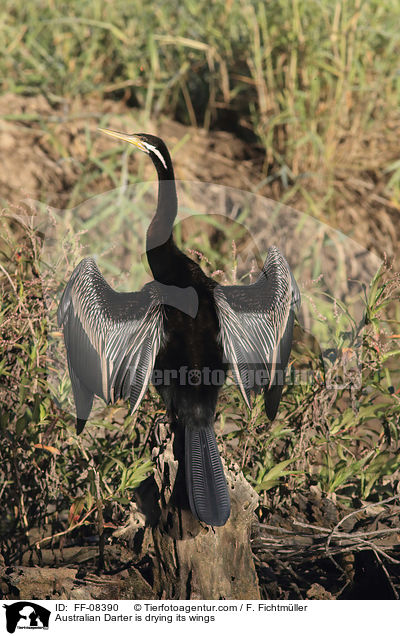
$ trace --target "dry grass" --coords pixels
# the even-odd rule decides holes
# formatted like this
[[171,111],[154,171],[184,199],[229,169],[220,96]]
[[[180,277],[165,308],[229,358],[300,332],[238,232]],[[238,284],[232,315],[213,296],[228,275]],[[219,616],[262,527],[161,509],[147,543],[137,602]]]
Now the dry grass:
[[[134,2],[74,4],[69,18],[50,0],[37,3],[3,2],[0,41],[3,53],[0,63],[3,93],[0,102],[0,151],[7,159],[0,180],[3,204],[15,203],[27,195],[60,208],[74,207],[95,193],[153,178],[152,167],[96,136],[96,126],[149,130],[164,137],[173,151],[178,177],[232,185],[285,202],[348,233],[356,242],[382,256],[396,259],[399,243],[400,168],[398,159],[399,101],[399,4],[393,0],[363,3],[358,0],[314,3],[301,0],[281,4],[215,1],[211,7],[185,0],[177,21],[173,7],[164,5],[156,12]],[[294,365],[312,372],[314,382],[288,386],[278,420],[267,428],[260,401],[249,415],[231,385],[222,391],[217,429],[226,455],[235,458],[260,494],[258,534],[253,541],[264,595],[271,598],[366,595],[360,583],[362,568],[382,583],[387,598],[398,595],[398,506],[382,503],[399,492],[399,285],[396,260],[374,279],[363,309],[367,322],[337,332],[338,345],[351,351],[355,336],[363,341],[363,382],[358,390],[330,390],[326,381],[336,373],[340,360],[322,363],[316,340],[298,329]],[[132,491],[148,470],[147,434],[162,407],[152,393],[135,419],[128,418],[123,406],[105,411],[89,425],[84,442],[75,437],[72,417],[58,406],[49,383],[47,354],[51,324],[44,313],[39,237],[3,216],[0,252],[0,425],[2,432],[0,483],[2,553],[8,563],[16,563],[33,553],[38,542],[62,546],[91,539],[99,531],[98,500],[103,501],[108,534],[123,522]],[[222,270],[227,281],[237,272],[237,259],[219,247],[237,239],[228,228],[204,227],[197,233],[189,226],[181,232],[182,245],[207,257],[211,271]],[[331,234],[325,230],[316,238],[308,279],[318,282]],[[261,213],[252,216],[253,236],[263,253],[270,237],[270,225]],[[112,217],[113,231],[123,237],[130,222],[126,211],[103,208],[105,225]],[[315,304],[314,324],[329,311],[331,320],[339,315],[337,305],[329,306],[311,289],[305,289]],[[83,219],[87,249],[97,252],[102,236],[89,216]],[[344,528],[345,519],[381,502],[382,509],[358,525]],[[303,245],[300,240],[284,243],[295,264]],[[117,252],[122,264],[133,246],[128,239]],[[60,378],[61,392],[69,393],[67,374]],[[364,549],[373,554],[373,564],[365,565]],[[280,576],[271,580],[271,563]],[[318,493],[315,505],[309,492]],[[324,589],[311,591],[314,582]],[[193,128],[202,125],[209,133]]]

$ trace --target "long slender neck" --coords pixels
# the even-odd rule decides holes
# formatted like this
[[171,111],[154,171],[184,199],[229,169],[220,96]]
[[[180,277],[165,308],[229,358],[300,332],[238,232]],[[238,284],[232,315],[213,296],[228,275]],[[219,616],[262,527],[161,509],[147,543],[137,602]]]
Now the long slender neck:
[[158,202],[156,212],[149,226],[146,237],[146,251],[149,264],[155,279],[164,282],[164,279],[171,277],[172,260],[174,252],[174,245],[172,235],[173,224],[177,214],[177,198],[175,182],[171,159],[169,155],[165,157],[167,166],[165,170],[162,165],[155,161],[154,164],[157,170],[159,182],[158,193]]

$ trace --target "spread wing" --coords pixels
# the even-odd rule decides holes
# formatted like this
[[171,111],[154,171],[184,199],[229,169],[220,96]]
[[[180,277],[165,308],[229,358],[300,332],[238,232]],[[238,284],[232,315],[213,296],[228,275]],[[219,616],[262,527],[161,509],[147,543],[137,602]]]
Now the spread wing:
[[287,262],[276,247],[270,247],[261,275],[253,285],[245,286],[217,286],[214,290],[214,294],[220,326],[220,336],[225,356],[231,367],[235,381],[238,385],[249,408],[251,391],[259,392],[263,387],[266,411],[269,418],[274,419],[278,408],[283,386],[285,373],[291,349],[294,317],[295,310],[300,305],[300,294]]
[[93,258],[84,258],[75,269],[62,295],[57,314],[58,324],[63,327],[69,370],[77,414],[77,432],[81,432],[91,411],[94,395],[101,397],[108,403],[113,403],[121,398],[129,399],[132,412],[137,408],[147,388],[164,333],[164,321],[163,304],[172,304],[190,314],[197,313],[197,295],[192,288],[182,289],[164,286],[155,282],[147,284],[140,292],[118,293],[111,288],[101,274]]

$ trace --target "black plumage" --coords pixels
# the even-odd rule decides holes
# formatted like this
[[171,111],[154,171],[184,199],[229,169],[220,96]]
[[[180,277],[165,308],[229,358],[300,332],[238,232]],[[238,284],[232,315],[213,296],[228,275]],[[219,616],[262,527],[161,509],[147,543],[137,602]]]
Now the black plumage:
[[157,211],[147,231],[146,253],[155,280],[136,293],[117,293],[107,284],[92,258],[84,258],[75,269],[64,291],[58,310],[58,323],[63,326],[69,369],[77,413],[77,433],[81,432],[90,414],[94,394],[113,404],[118,399],[129,399],[132,412],[137,408],[151,380],[161,395],[171,420],[184,430],[185,440],[184,458],[187,492],[191,510],[198,519],[210,525],[225,525],[230,513],[230,499],[213,428],[218,394],[229,367],[249,407],[252,393],[263,390],[267,415],[272,420],[277,412],[291,348],[294,314],[300,300],[298,289],[285,259],[277,248],[271,247],[259,279],[251,286],[221,286],[205,275],[200,266],[180,251],[174,243],[172,230],[177,211],[177,196],[171,159],[163,140],[147,134],[128,135],[105,130],[107,134],[132,143],[151,157],[158,174],[159,186]]

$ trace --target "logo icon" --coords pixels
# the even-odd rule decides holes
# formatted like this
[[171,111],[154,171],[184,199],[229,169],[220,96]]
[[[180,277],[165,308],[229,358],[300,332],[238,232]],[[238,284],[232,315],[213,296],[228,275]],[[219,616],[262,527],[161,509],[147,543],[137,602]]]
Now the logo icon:
[[48,629],[49,619],[51,612],[45,608],[33,602],[20,601],[7,605],[3,605],[6,611],[6,626],[8,633],[13,634],[16,629]]

